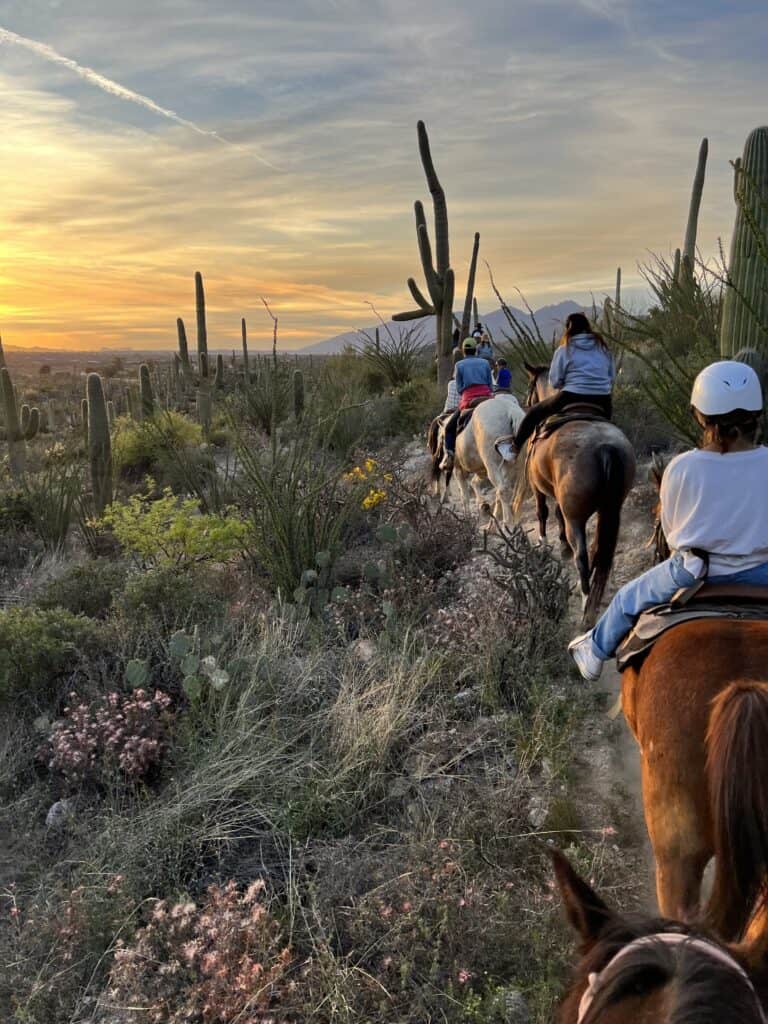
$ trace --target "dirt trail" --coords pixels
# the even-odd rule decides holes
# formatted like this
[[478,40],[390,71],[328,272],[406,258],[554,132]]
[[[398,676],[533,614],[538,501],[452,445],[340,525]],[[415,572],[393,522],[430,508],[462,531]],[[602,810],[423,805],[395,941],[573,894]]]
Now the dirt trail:
[[[637,883],[634,899],[640,909],[656,912],[652,854],[643,818],[639,756],[636,743],[622,714],[612,718],[608,714],[620,696],[620,677],[612,661],[605,668],[599,683],[586,684],[594,695],[596,711],[585,719],[577,731],[573,745],[573,769],[569,789],[584,829],[615,829],[615,841],[633,862]],[[622,585],[652,565],[652,554],[648,542],[652,527],[652,509],[657,499],[656,492],[648,482],[647,466],[639,466],[636,484],[623,509],[620,537],[606,600]],[[532,503],[529,499],[522,509],[521,524],[533,537],[539,533]],[[581,609],[578,593],[574,593],[569,619],[573,635],[579,632]],[[464,510],[458,488],[451,484],[447,502],[457,511]],[[410,461],[411,467],[426,466],[423,449],[414,447]],[[550,516],[549,535],[557,556],[556,522]],[[576,574],[573,570],[574,592],[576,588]]]

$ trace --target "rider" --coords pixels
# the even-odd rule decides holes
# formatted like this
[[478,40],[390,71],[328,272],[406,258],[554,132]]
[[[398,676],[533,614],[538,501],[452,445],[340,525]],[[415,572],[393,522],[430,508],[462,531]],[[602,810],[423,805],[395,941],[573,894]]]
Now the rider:
[[512,462],[537,426],[552,414],[562,411],[568,405],[587,403],[599,407],[609,419],[612,412],[611,394],[615,375],[615,365],[613,357],[601,335],[593,330],[587,317],[582,313],[574,313],[567,316],[565,332],[551,362],[549,380],[556,393],[530,407],[512,440],[504,439],[497,442],[496,448],[505,460]]
[[452,374],[448,384],[446,399],[441,416],[458,410],[459,405],[459,395],[456,383],[456,368],[458,364],[464,357],[462,349],[455,347],[452,354],[453,368]]
[[755,444],[764,404],[760,380],[752,368],[740,362],[722,361],[707,366],[695,380],[691,400],[694,416],[703,430],[703,447],[678,455],[669,464],[661,481],[661,524],[673,556],[619,589],[593,630],[575,638],[568,647],[582,676],[589,681],[599,678],[603,662],[612,657],[642,611],[670,600],[680,588],[687,588],[705,577],[713,583],[768,585],[768,448]]
[[473,334],[477,344],[477,356],[486,359],[492,366],[494,358],[493,350],[488,333],[479,325]]
[[506,359],[502,358],[497,358],[495,365],[495,371],[493,375],[494,385],[493,383],[494,393],[511,393],[512,377]]
[[460,413],[469,408],[478,398],[493,397],[492,378],[490,364],[484,359],[476,356],[476,339],[469,337],[464,340],[462,347],[464,357],[455,366],[455,381],[459,399],[459,407],[445,423],[444,432],[445,455],[440,465],[441,470],[452,468],[455,450],[457,427]]

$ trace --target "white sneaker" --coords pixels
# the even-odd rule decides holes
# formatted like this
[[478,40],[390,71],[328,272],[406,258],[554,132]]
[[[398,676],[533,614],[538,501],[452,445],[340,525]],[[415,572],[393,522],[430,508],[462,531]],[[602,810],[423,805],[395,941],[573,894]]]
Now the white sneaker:
[[595,654],[591,630],[571,640],[568,649],[582,677],[588,681],[596,681],[601,676],[603,661]]
[[496,447],[503,460],[510,463],[514,463],[518,454],[513,447],[511,443],[507,442],[501,442]]

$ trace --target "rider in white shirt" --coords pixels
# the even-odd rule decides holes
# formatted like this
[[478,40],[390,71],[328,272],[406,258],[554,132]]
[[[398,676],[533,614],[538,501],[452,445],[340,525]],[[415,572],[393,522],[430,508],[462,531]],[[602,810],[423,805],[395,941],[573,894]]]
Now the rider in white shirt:
[[673,555],[619,590],[594,629],[574,639],[568,647],[584,679],[598,679],[604,661],[610,660],[642,611],[670,600],[679,589],[689,587],[704,576],[713,582],[768,585],[768,448],[755,445],[764,399],[759,379],[753,368],[741,362],[723,361],[709,365],[695,379],[691,400],[694,415],[704,432],[702,448],[683,453],[671,461],[664,474],[660,491],[662,527]]

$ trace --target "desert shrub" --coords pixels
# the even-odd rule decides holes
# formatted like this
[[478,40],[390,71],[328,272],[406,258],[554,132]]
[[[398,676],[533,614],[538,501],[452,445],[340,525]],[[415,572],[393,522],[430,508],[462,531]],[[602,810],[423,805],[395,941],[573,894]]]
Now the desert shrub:
[[75,693],[71,693],[62,719],[54,723],[49,736],[39,754],[50,770],[61,774],[70,786],[80,786],[86,783],[107,783],[118,777],[134,783],[144,779],[159,766],[167,749],[171,718],[169,697],[158,689],[151,697],[140,688],[127,695],[112,692],[89,704],[80,701]]
[[51,703],[59,698],[84,660],[108,652],[113,642],[110,631],[103,625],[81,615],[75,615],[62,609],[11,608],[0,613],[0,703],[14,702],[22,708]]
[[613,420],[624,432],[635,450],[641,457],[649,455],[653,450],[666,449],[675,443],[677,436],[657,407],[650,402],[641,384],[625,384],[620,381],[614,389],[614,403]]
[[148,480],[150,494],[132,496],[126,504],[114,503],[107,508],[102,517],[102,522],[109,527],[124,550],[136,558],[142,566],[153,567],[173,565],[177,567],[190,562],[204,560],[225,561],[241,553],[247,542],[248,531],[245,523],[233,516],[200,513],[196,499],[178,499],[168,487],[159,498],[152,498],[153,482]]
[[172,566],[161,566],[131,576],[121,594],[116,598],[115,606],[124,633],[131,638],[156,637],[202,622],[214,624],[222,618],[231,595],[231,574],[203,564],[188,566],[182,573]]
[[[209,888],[200,906],[189,900],[172,905],[158,900],[147,924],[139,930],[131,944],[119,943],[108,984],[108,999],[116,1005],[142,1008],[128,1011],[124,1022],[137,1020],[169,1024],[228,1024],[232,1021],[252,1022],[283,1019],[287,1010],[298,1010],[293,993],[297,987],[288,974],[294,959],[281,928],[264,903],[264,883],[256,881],[242,894],[234,882]],[[146,970],[149,963],[163,965],[160,970]]]
[[0,494],[0,533],[12,530],[20,530],[34,526],[27,500],[23,491],[16,489],[11,489]]
[[397,388],[411,381],[426,362],[426,348],[423,323],[408,327],[400,327],[395,334],[387,328],[376,332],[375,337],[364,332],[361,353],[362,358],[372,372],[383,377],[389,386]]
[[41,608],[47,609],[60,607],[76,615],[85,615],[91,618],[103,618],[107,616],[112,605],[114,596],[121,591],[126,581],[127,571],[124,565],[105,559],[94,559],[87,562],[70,566],[59,576],[50,582],[36,598],[34,603]]
[[395,392],[397,403],[397,424],[399,433],[415,433],[424,430],[443,407],[444,395],[434,380],[419,377],[398,388]]
[[112,447],[113,463],[117,471],[136,480],[153,469],[161,456],[170,449],[200,445],[203,438],[200,426],[179,412],[167,411],[154,419],[137,422],[126,416],[118,417],[113,429]]
[[239,406],[246,421],[254,428],[270,435],[274,428],[285,420],[291,407],[292,383],[292,368],[286,363],[259,360],[257,372],[252,373],[250,381],[241,381],[241,399]]

